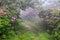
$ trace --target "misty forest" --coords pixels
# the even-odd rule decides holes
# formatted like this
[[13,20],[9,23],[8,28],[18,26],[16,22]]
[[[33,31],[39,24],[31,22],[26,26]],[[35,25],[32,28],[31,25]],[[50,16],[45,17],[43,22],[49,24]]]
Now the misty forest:
[[0,40],[60,40],[60,0],[0,0]]

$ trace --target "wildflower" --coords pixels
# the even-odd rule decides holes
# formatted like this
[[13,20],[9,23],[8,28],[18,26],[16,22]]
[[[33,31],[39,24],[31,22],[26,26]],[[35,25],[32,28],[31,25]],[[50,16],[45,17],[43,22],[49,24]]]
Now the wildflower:
[[54,19],[54,16],[49,17],[52,19]]
[[49,18],[49,16],[46,16],[46,18]]
[[16,18],[18,17],[14,16],[13,16],[11,21],[16,21]]
[[57,12],[56,16],[58,17],[59,15]]

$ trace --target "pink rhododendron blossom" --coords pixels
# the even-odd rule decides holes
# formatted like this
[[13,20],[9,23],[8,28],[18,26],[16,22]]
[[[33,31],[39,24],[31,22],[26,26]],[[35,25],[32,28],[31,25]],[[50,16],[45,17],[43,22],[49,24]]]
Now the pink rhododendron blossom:
[[6,15],[6,11],[4,9],[0,9],[0,14],[2,15]]

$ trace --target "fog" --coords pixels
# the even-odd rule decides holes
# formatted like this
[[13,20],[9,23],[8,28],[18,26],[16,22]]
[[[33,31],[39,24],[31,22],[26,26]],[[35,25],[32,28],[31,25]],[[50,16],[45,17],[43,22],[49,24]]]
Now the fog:
[[[38,23],[42,24],[41,23],[44,19],[40,17],[44,16],[42,17],[46,18],[44,17],[48,18],[51,17],[52,18],[54,16],[51,16],[52,11],[56,8],[57,9],[59,9],[60,7],[59,3],[60,4],[59,0],[30,0],[32,1],[28,0],[22,0],[22,2],[27,6],[23,9],[20,9],[20,13],[19,17],[24,21],[26,22],[24,23],[29,25],[29,27],[32,27],[34,24],[36,27],[37,23],[39,25]],[[48,16],[45,15],[49,14],[48,15]],[[32,24],[33,25],[31,25],[31,24]],[[38,26],[38,28],[39,28],[39,27]]]
[[[20,10],[20,15],[23,20],[29,20],[30,18],[30,21],[32,17],[32,19],[35,18],[35,15],[37,17],[39,13],[42,13],[40,12],[46,10],[51,9],[58,8],[59,10],[60,6],[59,4],[60,4],[59,0],[22,0],[22,2],[23,2],[27,5],[25,9],[25,10],[20,9],[22,10]],[[43,12],[42,14],[44,14]],[[27,9],[28,10],[26,10],[26,9]],[[22,13],[22,11],[23,11],[23,12]],[[46,12],[47,11],[45,11],[45,12]],[[27,15],[27,13],[28,13],[28,14]]]

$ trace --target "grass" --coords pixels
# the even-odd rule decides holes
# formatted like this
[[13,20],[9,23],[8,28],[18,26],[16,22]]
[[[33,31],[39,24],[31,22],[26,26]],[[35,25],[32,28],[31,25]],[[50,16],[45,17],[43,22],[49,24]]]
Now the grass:
[[50,34],[49,36],[47,33],[41,32],[40,31],[39,36],[35,36],[37,35],[29,31],[26,32],[18,35],[16,35],[8,40],[51,40]]

